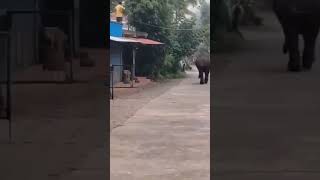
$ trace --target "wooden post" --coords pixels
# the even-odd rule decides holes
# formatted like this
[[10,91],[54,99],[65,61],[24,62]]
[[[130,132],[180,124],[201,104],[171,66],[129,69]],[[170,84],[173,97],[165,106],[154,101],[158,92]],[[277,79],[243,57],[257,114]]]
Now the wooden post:
[[137,47],[133,46],[133,55],[132,70],[132,86],[133,88],[133,83],[135,79],[135,62],[136,52],[136,48]]

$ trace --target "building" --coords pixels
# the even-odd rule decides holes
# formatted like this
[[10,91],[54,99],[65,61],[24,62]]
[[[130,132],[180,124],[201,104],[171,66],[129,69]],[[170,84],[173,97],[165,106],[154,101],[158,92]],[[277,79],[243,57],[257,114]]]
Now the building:
[[163,43],[151,40],[146,38],[147,34],[145,33],[128,30],[124,28],[122,23],[119,23],[111,20],[110,23],[110,66],[114,70],[111,72],[112,82],[110,83],[114,84],[122,81],[123,71],[129,69],[134,80],[135,77],[135,71],[136,51],[140,46],[147,45],[162,45]]
[[57,27],[64,31],[68,36],[68,42],[70,47],[75,56],[79,53],[80,47],[99,48],[106,47],[104,36],[107,33],[105,21],[105,11],[107,2],[102,0],[96,0],[94,4],[89,0],[70,0],[66,1],[46,0],[0,0],[0,31],[1,29],[1,20],[3,16],[7,16],[10,22],[11,44],[11,57],[13,65],[16,69],[23,69],[36,64],[42,63],[42,59],[39,58],[41,51],[40,37],[41,27]]
[[[9,99],[10,95],[4,95],[4,88],[8,93],[12,83],[17,83],[15,76],[21,72],[29,72],[28,70],[37,65],[42,65],[45,60],[42,55],[43,51],[41,41],[44,27],[56,27],[63,31],[68,37],[68,48],[74,57],[79,53],[80,47],[91,48],[106,48],[106,42],[105,35],[107,32],[105,10],[107,7],[107,1],[103,0],[95,0],[95,4],[90,0],[70,0],[66,1],[48,0],[0,0],[0,82],[0,114],[4,104],[2,96],[8,96],[4,99]],[[10,71],[11,79],[10,83],[8,83],[7,71]],[[9,37],[10,41],[10,45],[8,48],[5,40]],[[32,78],[27,80],[27,83],[34,83],[33,75]],[[7,63],[8,59],[11,65],[10,69],[8,69]],[[64,59],[63,60],[65,63],[72,64]],[[56,84],[55,80],[47,80]],[[8,112],[10,108],[5,108]]]

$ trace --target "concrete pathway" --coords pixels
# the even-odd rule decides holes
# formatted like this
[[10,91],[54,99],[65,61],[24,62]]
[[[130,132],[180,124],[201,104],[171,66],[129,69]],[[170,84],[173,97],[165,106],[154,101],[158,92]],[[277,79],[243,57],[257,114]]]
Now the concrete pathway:
[[[101,57],[96,58],[97,67],[89,68],[76,66],[75,76],[78,80],[87,80],[91,81],[87,83],[63,84],[15,84],[12,89],[13,97],[13,143],[8,145],[7,126],[7,122],[0,120],[0,180],[51,180],[96,179],[94,180],[106,179],[106,173],[107,159],[105,150],[107,120],[107,106],[108,98],[106,88],[104,84],[105,80],[105,50],[100,51],[92,54]],[[42,74],[33,67],[30,70],[26,79],[37,80],[43,77],[36,78]],[[76,177],[80,171],[81,177]],[[81,77],[87,77],[83,79]]]
[[[142,89],[134,90],[133,94],[129,95],[121,94],[119,93],[117,98],[113,100],[110,100],[110,126],[111,130],[117,127],[121,126],[132,116],[140,109],[150,102],[153,99],[159,96],[167,91],[171,88],[177,85],[177,83],[181,82],[181,79],[175,79],[167,82],[161,83],[153,83],[148,86],[144,86]],[[106,166],[109,161],[108,153],[106,151],[105,147],[100,147],[86,155],[86,157],[82,158],[80,162],[73,169],[70,173],[66,173],[61,176],[58,180],[86,180],[90,179],[97,180],[105,180],[109,175],[106,169]]]
[[127,96],[123,94],[112,100],[110,100],[110,126],[111,130],[119,126],[121,126],[132,116],[140,109],[150,102],[152,100],[157,97],[161,95],[173,87],[180,83],[182,79],[171,79],[173,80],[169,80],[162,83],[157,82],[153,82],[144,87],[140,89],[135,90],[134,94],[128,95]]
[[[320,98],[320,88],[319,81],[320,73],[319,62],[316,63],[312,72],[294,73],[286,72],[287,57],[281,54],[281,47],[283,42],[282,32],[274,15],[268,13],[264,14],[266,26],[258,28],[247,29],[243,32],[248,40],[239,51],[228,54],[220,54],[215,57],[215,61],[229,61],[228,65],[214,77],[214,93],[212,127],[214,148],[212,172],[215,180],[315,180],[320,179],[320,120],[319,116]],[[318,61],[320,57],[318,48]]]
[[187,78],[171,89],[162,95],[152,100],[142,108],[122,126],[114,129],[111,134],[111,180],[196,180],[209,180],[210,154],[210,112],[210,85],[205,85],[201,86],[198,81],[196,71],[189,73]]

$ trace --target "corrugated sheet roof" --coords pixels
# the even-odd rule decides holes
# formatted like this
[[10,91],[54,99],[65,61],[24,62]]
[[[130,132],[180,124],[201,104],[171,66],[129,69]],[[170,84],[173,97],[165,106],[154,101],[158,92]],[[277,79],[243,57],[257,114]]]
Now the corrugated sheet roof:
[[118,37],[110,36],[110,39],[111,41],[122,42],[134,43],[138,43],[140,41],[136,41],[128,38],[122,37]]
[[156,41],[144,38],[136,38],[120,37],[116,37],[110,36],[110,40],[118,42],[136,43],[138,43],[146,45],[160,45],[165,44],[157,41]]
[[128,39],[133,39],[138,41],[142,44],[149,45],[158,45],[165,44],[157,41],[156,41],[144,38],[130,38]]

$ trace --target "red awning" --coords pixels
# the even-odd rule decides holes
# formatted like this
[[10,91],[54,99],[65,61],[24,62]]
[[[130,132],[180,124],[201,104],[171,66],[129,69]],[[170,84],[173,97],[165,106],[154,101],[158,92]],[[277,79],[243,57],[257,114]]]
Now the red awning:
[[110,40],[118,42],[129,43],[138,43],[146,45],[160,45],[165,44],[157,41],[156,41],[144,38],[137,38],[121,37],[116,37],[110,36]]
[[137,41],[142,44],[147,45],[161,45],[165,43],[163,43],[149,39],[141,38],[127,38],[129,39]]

